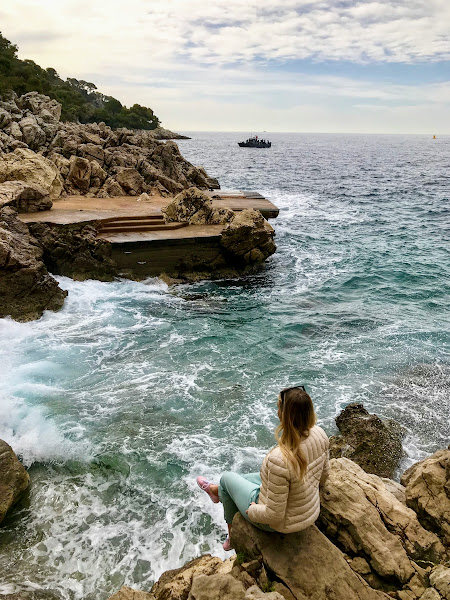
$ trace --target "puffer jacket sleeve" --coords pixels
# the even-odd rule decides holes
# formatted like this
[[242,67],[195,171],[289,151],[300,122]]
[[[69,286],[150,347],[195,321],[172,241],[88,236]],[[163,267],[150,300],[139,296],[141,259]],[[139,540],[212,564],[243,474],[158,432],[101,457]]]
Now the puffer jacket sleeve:
[[320,481],[320,485],[323,486],[328,478],[330,469],[329,462],[329,453],[328,446],[325,453],[325,459],[322,473]]
[[248,511],[248,515],[251,520],[257,523],[267,524],[276,523],[283,520],[285,516],[286,509],[290,486],[290,474],[282,456],[271,453],[266,457],[267,483],[267,498],[265,504],[254,504],[249,507]]

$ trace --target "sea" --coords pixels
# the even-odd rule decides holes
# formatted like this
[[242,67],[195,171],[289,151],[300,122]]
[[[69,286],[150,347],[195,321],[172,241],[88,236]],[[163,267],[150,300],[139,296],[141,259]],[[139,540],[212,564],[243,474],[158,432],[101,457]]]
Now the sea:
[[272,220],[278,249],[259,273],[241,279],[209,281],[170,286],[159,280],[99,282],[57,278],[69,295],[63,309],[28,324],[0,319],[0,437],[11,445],[29,470],[32,482],[29,495],[0,527],[0,593],[43,588],[56,591],[65,599],[105,600],[123,585],[147,591],[162,572],[206,552],[224,558],[222,545],[227,534],[220,505],[215,505],[195,485],[199,473],[216,482],[223,471],[258,472],[263,456],[274,443],[277,394],[282,387],[303,383],[314,401],[319,423],[330,435],[337,433],[334,418],[349,402],[363,402],[367,410],[398,421],[404,429],[405,456],[398,472],[450,442],[450,137],[424,135],[260,134],[273,142],[271,149],[245,149],[237,146],[249,133],[189,133],[192,139],[178,141],[183,156],[219,179],[223,189],[257,190],[280,208],[279,218]]

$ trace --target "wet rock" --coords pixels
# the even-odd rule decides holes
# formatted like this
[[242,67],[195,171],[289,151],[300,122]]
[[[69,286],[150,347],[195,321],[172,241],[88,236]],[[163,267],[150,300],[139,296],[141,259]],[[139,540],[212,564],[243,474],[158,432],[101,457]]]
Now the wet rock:
[[364,407],[362,403],[352,403],[345,407],[343,411],[336,418],[336,423],[340,431],[340,435],[330,437],[330,458],[346,457],[360,465],[366,472],[375,474],[381,477],[392,478],[404,454],[402,446],[403,430],[396,422],[389,420],[383,420],[374,414],[370,414]]
[[59,172],[53,163],[43,156],[32,151],[32,150],[19,148],[12,153],[1,156],[0,164],[0,183],[16,180],[39,185],[47,191],[53,199],[57,197],[61,194],[63,188],[63,183]]
[[51,226],[46,223],[30,223],[30,230],[42,249],[44,263],[53,274],[67,276],[79,281],[90,279],[97,279],[103,281],[110,281],[116,276],[117,272],[115,264],[111,258],[111,244],[105,240],[97,237],[97,229],[91,225]]
[[276,248],[274,241],[274,230],[270,225],[258,211],[247,209],[235,214],[232,220],[227,224],[222,233],[221,240],[221,245],[229,256],[232,262],[239,266],[243,266],[259,264],[265,261],[269,256],[275,252]]
[[63,598],[59,591],[55,590],[47,589],[35,589],[31,590],[28,589],[21,591],[10,594],[0,595],[0,600],[63,600]]
[[28,473],[18,459],[11,447],[4,441],[0,439],[0,523],[2,522],[6,514],[10,509],[20,498],[29,486],[30,480]]
[[401,478],[401,483],[405,486],[406,504],[417,513],[419,520],[424,526],[437,534],[446,546],[450,548],[450,448],[437,451],[431,456],[415,464],[406,471]]
[[19,181],[10,181],[0,184],[0,208],[4,206],[11,206],[19,212],[33,212],[41,210],[47,210],[51,208],[53,204],[47,191],[38,185]]
[[401,586],[407,583],[415,574],[414,561],[422,560],[438,563],[445,555],[445,550],[437,536],[423,528],[418,521],[415,512],[408,508],[388,491],[384,483],[379,477],[365,472],[357,465],[346,458],[330,460],[330,474],[321,492],[321,510],[319,521],[321,527],[329,538],[333,540],[346,552],[352,556],[358,555],[366,558],[378,576]]
[[304,600],[310,598],[316,600],[358,600],[387,600],[388,596],[382,592],[371,589],[348,565],[341,551],[334,546],[314,525],[300,532],[287,535],[271,533],[256,529],[238,513],[233,520],[231,540],[236,551],[245,553],[248,558],[261,555],[264,563],[275,579],[287,587],[297,600]]
[[11,316],[14,320],[25,321],[32,320],[42,316],[44,310],[57,310],[62,307],[67,293],[59,288],[57,281],[50,276],[42,260],[42,251],[36,239],[31,236],[27,226],[17,218],[17,213],[11,207],[6,207],[0,210],[0,317]]

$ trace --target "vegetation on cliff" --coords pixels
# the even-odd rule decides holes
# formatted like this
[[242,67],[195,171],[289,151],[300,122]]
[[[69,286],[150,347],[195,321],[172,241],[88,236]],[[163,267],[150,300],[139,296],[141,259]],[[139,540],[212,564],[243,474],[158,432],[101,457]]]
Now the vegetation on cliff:
[[85,123],[104,122],[112,128],[123,127],[148,130],[155,129],[160,122],[151,109],[135,104],[130,108],[125,107],[116,99],[111,96],[107,96],[98,91],[96,85],[87,81],[68,78],[65,82],[53,68],[44,69],[31,60],[20,60],[17,55],[18,47],[7,40],[0,32],[0,96],[4,95],[11,91],[16,92],[19,96],[31,91],[36,91],[57,100],[62,106],[61,120]]

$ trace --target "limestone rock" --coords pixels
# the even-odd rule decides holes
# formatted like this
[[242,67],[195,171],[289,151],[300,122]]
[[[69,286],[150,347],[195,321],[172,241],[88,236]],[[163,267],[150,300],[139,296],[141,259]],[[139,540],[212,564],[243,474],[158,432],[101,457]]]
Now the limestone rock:
[[420,596],[420,600],[441,600],[441,597],[437,591],[433,588],[427,588],[424,593]]
[[194,225],[207,224],[225,224],[234,218],[234,214],[232,210],[226,209],[218,209],[214,208],[210,197],[196,187],[192,187],[181,192],[162,210],[166,222],[182,222]]
[[401,479],[402,484],[406,486],[406,504],[417,513],[420,522],[427,528],[437,533],[446,545],[450,548],[450,448],[437,451],[431,456],[415,464],[404,473]]
[[430,575],[430,582],[433,587],[438,591],[442,598],[446,600],[450,600],[450,568],[443,565],[438,565],[433,571]]
[[98,191],[97,197],[103,198],[112,197],[116,197],[125,196],[126,194],[120,185],[113,177],[109,177],[105,182],[103,186],[99,192]]
[[2,522],[9,509],[17,502],[28,487],[30,482],[28,473],[18,459],[11,447],[4,441],[0,439],[0,523]]
[[336,423],[342,435],[330,437],[330,458],[337,458],[343,457],[351,459],[362,467],[366,472],[375,474],[381,477],[392,478],[397,467],[403,455],[402,441],[403,435],[401,428],[397,423],[387,420],[383,420],[374,414],[369,414],[362,403],[351,403],[336,417]]
[[166,571],[153,586],[151,592],[154,596],[156,600],[187,600],[190,592],[194,577],[202,575],[210,575],[216,572],[218,568],[222,565],[222,561],[218,558],[208,555],[204,555],[187,563],[181,568],[174,570]]
[[393,496],[379,477],[366,473],[356,463],[344,458],[330,460],[330,474],[321,491],[321,505],[320,524],[327,535],[352,556],[361,555],[368,560],[372,568],[380,577],[404,585],[416,574],[412,561],[424,560],[436,563],[445,555],[445,550],[436,535],[425,530],[418,521],[416,514]]
[[258,586],[255,585],[248,588],[244,596],[245,600],[284,600],[284,596],[276,591],[277,590],[273,591],[264,593]]
[[245,589],[243,583],[234,578],[232,575],[202,575],[193,577],[191,589],[188,598],[190,600],[245,600]]
[[18,220],[16,212],[10,207],[0,208],[0,317],[10,316],[14,319],[21,321],[26,321],[38,318],[42,315],[44,310],[57,310],[62,307],[67,292],[60,289],[56,280],[50,276],[42,260],[42,251],[37,242],[30,234],[27,226]]
[[19,101],[18,101],[22,109],[28,109],[35,115],[41,116],[45,120],[53,120],[57,122],[60,120],[62,105],[55,100],[36,92],[30,92],[20,97]]
[[0,183],[16,180],[39,185],[47,191],[53,199],[59,196],[63,189],[63,183],[60,175],[54,164],[46,158],[28,149],[24,149],[20,148],[9,154],[3,155],[0,165]]
[[28,589],[21,591],[10,594],[0,595],[0,600],[64,600],[60,592],[56,590],[48,589],[35,589],[31,590]]
[[11,114],[3,108],[0,108],[0,129],[3,129],[11,123],[12,119]]
[[390,597],[379,591],[371,589],[348,565],[341,551],[335,546],[320,532],[316,526],[312,526],[300,532],[287,535],[270,533],[255,528],[238,513],[233,520],[231,540],[237,552],[244,552],[249,558],[261,555],[264,563],[277,580],[287,587],[297,600],[313,599],[318,600],[386,600]]
[[259,212],[251,209],[247,209],[235,214],[233,219],[227,224],[222,233],[221,240],[221,245],[231,257],[233,261],[239,265],[248,265],[261,263],[276,251],[276,247],[273,240],[274,234],[274,230]]
[[103,281],[111,281],[117,273],[115,264],[111,258],[111,244],[105,240],[97,237],[97,230],[91,225],[53,226],[37,222],[30,224],[30,231],[38,242],[43,251],[43,259],[46,266],[53,274],[67,276],[79,281],[90,279],[97,279]]
[[113,595],[108,600],[154,600],[155,598],[151,593],[133,589],[127,586],[123,586]]
[[45,143],[46,137],[45,133],[38,124],[35,116],[31,115],[24,118],[19,122],[19,126],[22,132],[23,140],[28,146],[32,150],[37,150]]
[[84,192],[88,191],[90,185],[91,169],[91,163],[85,158],[75,156],[71,156],[70,160],[69,169],[67,180],[77,188]]
[[47,191],[38,185],[19,181],[10,181],[0,184],[0,207],[5,206],[10,206],[14,208],[19,212],[33,212],[41,210],[49,210],[53,204]]
[[115,176],[116,181],[118,182],[121,187],[127,194],[135,196],[140,194],[142,187],[144,183],[144,179],[135,168],[120,168]]

